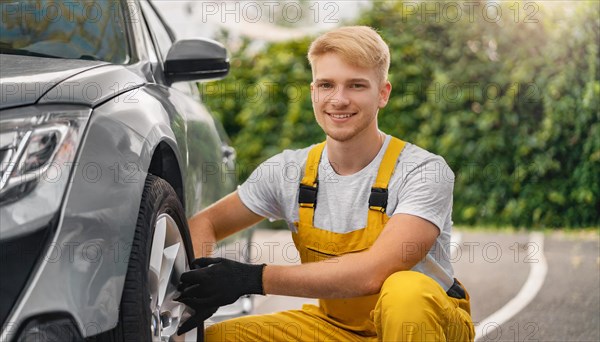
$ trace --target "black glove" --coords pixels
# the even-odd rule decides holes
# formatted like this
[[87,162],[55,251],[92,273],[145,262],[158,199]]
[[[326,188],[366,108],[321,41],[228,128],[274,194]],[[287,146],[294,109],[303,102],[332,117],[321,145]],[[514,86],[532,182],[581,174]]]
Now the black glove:
[[195,260],[189,265],[194,269],[182,274],[180,278],[181,283],[177,289],[182,293],[176,300],[194,309],[196,313],[193,317],[184,322],[177,333],[181,334],[195,327],[194,323],[200,323],[214,313],[218,307],[235,302],[240,296],[248,294],[263,294],[262,275],[265,264],[257,265],[242,263],[222,258],[200,258]]

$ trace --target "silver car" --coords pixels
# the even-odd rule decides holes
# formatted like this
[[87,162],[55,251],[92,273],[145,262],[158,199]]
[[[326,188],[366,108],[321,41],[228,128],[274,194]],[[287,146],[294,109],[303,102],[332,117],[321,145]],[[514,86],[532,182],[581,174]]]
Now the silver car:
[[[180,303],[173,301],[179,277],[194,256],[186,219],[236,188],[235,154],[221,126],[202,104],[194,81],[222,78],[228,73],[229,63],[226,49],[216,42],[199,39],[177,41],[150,2],[134,0],[7,0],[0,0],[0,263],[0,303],[1,341],[77,341],[85,339],[119,341],[175,340],[177,326],[188,314]],[[248,302],[241,301],[220,312],[233,315],[249,310]],[[248,235],[236,235],[224,243],[247,241]],[[185,339],[194,341],[196,331],[191,331]]]

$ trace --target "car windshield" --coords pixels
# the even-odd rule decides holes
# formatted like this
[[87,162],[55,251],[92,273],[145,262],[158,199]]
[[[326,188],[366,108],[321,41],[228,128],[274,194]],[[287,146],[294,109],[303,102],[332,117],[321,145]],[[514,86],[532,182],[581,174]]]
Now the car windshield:
[[119,64],[127,63],[129,56],[128,42],[126,36],[125,22],[120,0],[0,0],[0,53],[60,58],[99,60]]

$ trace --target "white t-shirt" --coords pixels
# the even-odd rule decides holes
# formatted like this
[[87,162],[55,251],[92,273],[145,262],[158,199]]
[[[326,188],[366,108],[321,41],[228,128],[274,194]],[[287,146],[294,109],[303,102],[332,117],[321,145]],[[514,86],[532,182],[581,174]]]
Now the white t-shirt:
[[[430,221],[440,229],[440,234],[426,257],[411,269],[426,274],[438,282],[447,291],[453,282],[453,270],[450,260],[450,238],[452,227],[452,209],[454,174],[443,158],[407,142],[398,160],[388,186],[388,204],[386,210],[388,216],[401,213],[410,214]],[[369,197],[384,153],[392,137],[387,134],[383,146],[371,163],[361,170],[351,175],[343,176],[337,174],[332,167],[327,156],[327,146],[324,148],[318,171],[318,183],[317,204],[314,216],[314,227],[339,233],[344,233],[364,228],[367,222]],[[304,174],[305,164],[311,146],[300,150],[285,150],[262,163],[238,189],[241,200],[251,211],[272,221],[285,220],[292,231],[297,230],[293,223],[299,221],[298,206],[299,184]]]

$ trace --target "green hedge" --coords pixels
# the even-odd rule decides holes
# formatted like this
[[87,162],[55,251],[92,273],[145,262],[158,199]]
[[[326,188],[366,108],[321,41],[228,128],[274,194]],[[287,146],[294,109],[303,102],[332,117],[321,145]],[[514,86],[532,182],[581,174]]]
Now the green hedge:
[[[508,225],[520,227],[579,227],[600,225],[600,124],[599,103],[600,93],[598,45],[600,28],[598,6],[593,2],[573,2],[568,6],[526,2],[501,2],[502,16],[492,16],[493,12],[483,12],[485,1],[468,11],[458,12],[454,2],[428,3],[428,10],[438,9],[437,15],[422,11],[417,2],[376,1],[373,8],[362,14],[357,23],[375,27],[391,46],[392,64],[389,77],[393,87],[392,97],[387,107],[380,112],[379,123],[382,130],[443,156],[455,172],[454,221],[459,224]],[[314,120],[309,94],[310,68],[305,56],[311,39],[270,44],[253,53],[254,46],[247,41],[232,55],[232,74],[223,81],[200,85],[204,101],[221,118],[237,149],[240,163],[240,182],[245,179],[254,166],[285,148],[300,148],[324,139],[324,135]]]

